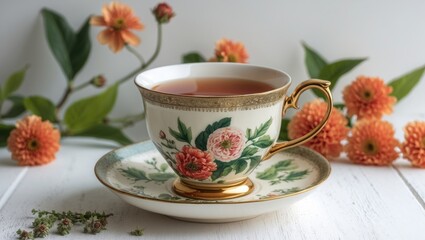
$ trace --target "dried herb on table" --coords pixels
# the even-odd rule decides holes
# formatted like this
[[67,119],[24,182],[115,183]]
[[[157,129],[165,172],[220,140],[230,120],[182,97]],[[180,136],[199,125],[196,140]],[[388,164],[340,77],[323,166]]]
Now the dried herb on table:
[[57,221],[57,233],[63,236],[69,234],[71,230],[74,225],[84,225],[84,233],[96,234],[106,229],[107,222],[107,218],[108,218],[114,215],[110,214],[87,211],[88,212],[83,213],[68,211],[67,212],[45,211],[37,210],[33,209],[32,214],[37,216],[33,222],[31,226],[35,229],[29,232],[20,229],[17,231],[18,239],[23,240],[38,238],[42,238],[46,237],[49,233],[51,229]]
[[143,236],[144,232],[144,229],[140,228],[138,228],[130,232],[130,235],[137,236]]

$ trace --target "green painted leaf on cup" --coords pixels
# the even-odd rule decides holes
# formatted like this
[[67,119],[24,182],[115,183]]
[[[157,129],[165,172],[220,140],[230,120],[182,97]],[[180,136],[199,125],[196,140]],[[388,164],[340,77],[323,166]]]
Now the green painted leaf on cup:
[[272,123],[272,118],[271,118],[264,123],[260,124],[260,126],[259,127],[255,129],[254,133],[248,139],[248,140],[252,140],[262,136],[265,134],[271,125]]
[[253,145],[260,148],[266,148],[272,145],[274,141],[271,139],[269,135],[265,135],[261,137],[257,140],[258,141],[253,142]]
[[240,160],[236,160],[234,165],[235,173],[236,174],[243,172],[248,166],[248,162],[247,164],[246,160],[238,159]]
[[23,81],[28,67],[24,67],[24,68],[10,75],[6,81],[5,82],[1,89],[0,99],[0,103],[1,102],[5,100],[13,93],[17,90],[18,90],[21,85]]
[[117,95],[117,89],[118,85],[114,84],[108,88],[103,92],[97,95],[82,99],[75,102],[66,110],[64,120],[72,134],[80,133],[91,128],[100,123],[112,109],[115,103]]
[[197,52],[191,52],[184,55],[183,54],[182,61],[184,63],[193,63],[204,62],[206,61],[204,57],[199,53]]
[[399,101],[405,97],[410,93],[420,80],[422,77],[425,70],[425,66],[423,66],[412,71],[391,81],[387,84],[393,88],[391,95],[397,98],[398,102]]
[[12,125],[1,124],[0,122],[0,147],[5,147],[7,144],[7,140],[9,136],[11,131],[16,127]]
[[26,109],[23,102],[24,98],[24,97],[15,95],[17,96],[9,96],[8,99],[9,100],[12,102],[12,105],[6,113],[2,115],[2,118],[14,118],[19,116],[26,111]]
[[126,136],[122,131],[121,129],[109,125],[103,124],[99,124],[86,130],[75,135],[75,136],[79,136],[90,137],[101,139],[111,140],[121,145],[127,145],[133,143],[133,141]]
[[29,96],[31,97],[26,97],[23,102],[26,109],[31,112],[31,113],[41,117],[43,120],[47,120],[51,122],[55,122],[57,121],[55,113],[55,107],[53,103],[48,99],[44,97],[40,96]]
[[258,152],[258,148],[250,146],[249,146],[245,148],[244,149],[241,154],[241,157],[252,156]]
[[214,122],[213,124],[209,124],[204,131],[203,131],[196,137],[195,141],[195,145],[197,148],[202,150],[205,151],[207,150],[207,142],[210,134],[214,132],[216,130],[220,128],[222,128],[230,126],[231,122],[231,118],[229,117],[225,117],[227,118],[223,118],[218,121]]
[[250,158],[250,162],[248,171],[250,171],[256,167],[258,166],[258,165],[261,161],[261,157],[259,156],[254,156]]
[[322,69],[327,65],[327,61],[318,53],[313,49],[306,44],[307,43],[302,43],[303,46],[305,51],[305,63],[310,77],[313,78],[318,78]]
[[[341,76],[342,76],[350,71],[361,63],[367,59],[368,58],[361,58],[359,59],[346,59],[334,62],[323,67],[318,77],[320,79],[327,80],[331,82],[330,89],[332,90],[336,85]],[[324,98],[324,97],[320,90],[316,89],[313,89],[313,92],[318,96]]]

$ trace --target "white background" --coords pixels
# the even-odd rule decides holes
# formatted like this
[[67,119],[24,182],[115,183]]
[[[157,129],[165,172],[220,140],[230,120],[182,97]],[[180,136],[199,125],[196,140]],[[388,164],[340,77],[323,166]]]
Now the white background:
[[[175,1],[168,1],[178,15],[170,23],[164,26],[163,47],[159,57],[151,67],[179,63],[181,59],[181,55],[195,49],[207,57],[212,57],[215,42],[222,37],[244,42],[250,56],[249,63],[268,66],[284,70],[292,76],[295,84],[307,78],[301,41],[305,41],[330,61],[348,57],[368,57],[367,61],[362,64],[354,71],[343,77],[335,89],[334,94],[337,101],[341,101],[341,89],[359,75],[379,76],[388,81],[425,64],[425,1],[419,0],[370,1],[364,0],[351,0],[249,1],[241,0],[189,1],[185,0]],[[49,50],[46,42],[40,10],[45,6],[63,14],[74,28],[78,28],[89,14],[100,14],[102,5],[108,1],[64,0],[60,1],[48,0],[27,1],[21,0],[0,1],[0,80],[2,84],[8,75],[29,63],[30,67],[24,83],[19,92],[26,95],[43,95],[57,102],[61,95],[66,82],[61,70]],[[110,82],[126,74],[138,66],[137,60],[129,53],[125,51],[115,54],[96,41],[95,37],[101,28],[95,27],[91,29],[92,43],[92,51],[87,64],[76,78],[77,85],[100,73],[104,74]],[[154,49],[156,40],[156,23],[150,11],[158,1],[126,0],[125,2],[132,7],[145,25],[145,30],[138,33],[143,43],[136,48],[145,58],[149,58]],[[133,83],[130,81],[120,88],[120,94],[112,115],[116,117],[141,112],[141,99]],[[425,114],[425,108],[422,103],[425,102],[425,81],[423,78],[414,91],[396,106],[394,114],[409,115],[420,112]],[[126,131],[135,140],[147,139],[143,122]],[[91,87],[73,95],[69,102],[95,93],[100,90]],[[310,94],[305,101],[312,99]]]

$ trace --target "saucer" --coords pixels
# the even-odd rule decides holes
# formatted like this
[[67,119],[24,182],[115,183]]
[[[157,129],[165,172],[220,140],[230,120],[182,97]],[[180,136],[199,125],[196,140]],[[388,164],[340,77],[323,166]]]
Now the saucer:
[[262,214],[286,208],[307,195],[314,189],[328,178],[331,170],[328,161],[322,156],[313,150],[303,147],[295,147],[276,154],[268,160],[261,163],[249,177],[254,184],[254,191],[248,195],[242,197],[225,200],[199,200],[182,197],[173,192],[172,185],[176,176],[150,140],[111,151],[98,160],[95,166],[95,173],[98,180],[126,202],[139,208],[187,221],[200,222],[232,222],[252,218]]

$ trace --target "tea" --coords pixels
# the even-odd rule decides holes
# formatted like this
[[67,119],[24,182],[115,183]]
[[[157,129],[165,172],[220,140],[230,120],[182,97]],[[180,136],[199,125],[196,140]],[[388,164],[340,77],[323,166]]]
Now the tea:
[[262,82],[244,79],[234,78],[222,78],[210,77],[208,78],[188,78],[178,79],[167,82],[162,83],[154,87],[153,90],[160,92],[181,95],[190,95],[213,96],[226,96],[248,94],[252,94],[257,93],[266,92],[274,89],[274,87],[266,83]]

